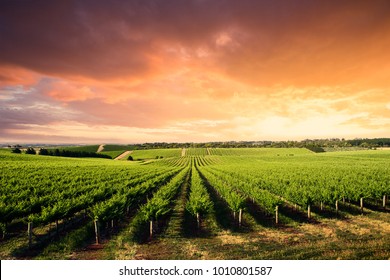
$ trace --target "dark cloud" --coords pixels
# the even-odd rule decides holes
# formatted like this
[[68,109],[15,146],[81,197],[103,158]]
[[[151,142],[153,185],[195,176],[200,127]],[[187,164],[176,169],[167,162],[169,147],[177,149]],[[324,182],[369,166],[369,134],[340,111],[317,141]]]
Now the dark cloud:
[[23,130],[30,125],[44,125],[51,124],[56,122],[76,120],[85,117],[85,115],[70,108],[63,107],[61,103],[50,98],[41,93],[41,90],[45,88],[48,81],[44,79],[34,88],[18,87],[3,87],[0,92],[0,132],[5,133],[10,129],[16,129]]
[[[166,49],[170,47],[185,47],[188,51],[203,47],[214,53],[215,68],[234,77],[266,83],[277,83],[277,79],[289,83],[318,79],[318,75],[331,75],[332,71],[338,74],[323,80],[350,81],[353,77],[346,72],[350,67],[363,68],[367,60],[377,66],[384,66],[383,58],[379,61],[378,52],[382,54],[390,39],[390,1],[384,1],[283,1],[236,1],[232,0],[192,1],[172,0],[156,1],[2,1],[0,5],[0,62],[17,65],[49,75],[85,76],[97,79],[119,77],[137,77],[156,72],[154,58],[167,56]],[[233,49],[216,49],[215,44],[216,35],[230,30],[238,47]],[[178,60],[174,55],[166,60]],[[168,68],[159,71],[170,72]],[[362,76],[366,71],[360,70]]]
[[[0,0],[0,131],[4,136],[10,129],[33,133],[32,127],[75,122],[84,127],[98,125],[145,128],[162,128],[180,122],[229,120],[269,110],[278,115],[291,114],[288,108],[294,103],[293,110],[309,111],[314,108],[310,100],[345,98],[371,88],[381,88],[384,95],[372,94],[373,104],[358,100],[358,107],[347,99],[337,105],[337,110],[377,111],[387,116],[388,92],[390,81],[390,3],[386,0],[327,1],[215,0],[140,0],[136,1],[70,0]],[[303,110],[299,104],[307,104],[308,110]],[[251,107],[259,103],[259,109]],[[320,110],[321,104],[314,109]]]

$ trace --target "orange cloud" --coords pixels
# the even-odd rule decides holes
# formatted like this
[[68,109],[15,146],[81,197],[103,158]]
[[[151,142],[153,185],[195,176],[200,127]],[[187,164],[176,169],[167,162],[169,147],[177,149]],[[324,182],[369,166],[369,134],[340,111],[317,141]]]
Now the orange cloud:
[[[109,5],[104,1],[94,1],[94,5],[88,5],[88,1],[66,2],[43,1],[41,6],[29,0],[21,6],[15,1],[3,1],[0,5],[0,108],[2,135],[25,134],[32,138],[43,134],[52,139],[65,136],[65,131],[72,131],[87,141],[87,132],[97,128],[102,132],[95,131],[96,139],[111,131],[109,127],[115,127],[115,133],[126,130],[120,141],[152,138],[157,141],[164,141],[166,136],[185,141],[197,134],[198,140],[286,138],[317,136],[334,137],[341,135],[353,137],[376,135],[383,136],[388,132],[379,126],[387,125],[389,120],[390,66],[390,8],[387,1],[339,1],[335,3],[327,1],[256,1],[242,0],[188,1],[175,0],[171,1],[115,1]],[[45,125],[53,129],[51,136],[44,133]]]
[[33,71],[31,71],[21,67],[6,65],[1,65],[1,62],[0,64],[0,89],[1,87],[10,86],[24,86],[26,87],[31,86],[35,84],[39,76],[38,74]]

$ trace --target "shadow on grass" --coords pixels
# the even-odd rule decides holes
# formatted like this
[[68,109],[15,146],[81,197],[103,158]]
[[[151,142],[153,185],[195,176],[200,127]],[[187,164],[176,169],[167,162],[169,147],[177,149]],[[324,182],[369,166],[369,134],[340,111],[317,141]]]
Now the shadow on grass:
[[345,214],[349,214],[354,216],[361,215],[362,213],[359,205],[357,204],[359,203],[347,202],[342,202],[344,203],[340,203],[339,210],[340,208],[341,213]]
[[205,215],[201,215],[200,220],[201,218],[200,227],[201,228],[198,228],[197,221],[196,217],[192,216],[188,211],[185,211],[183,223],[183,236],[187,238],[207,238],[211,237],[215,235],[210,228],[206,226],[206,221],[207,217]]
[[340,209],[343,208],[339,206],[339,210],[337,213],[335,207],[334,209],[327,205],[324,205],[322,209],[321,208],[321,207],[317,205],[313,205],[315,206],[312,206],[312,212],[322,218],[335,219],[345,219],[346,217],[345,213]]
[[293,222],[304,223],[319,223],[316,219],[312,217],[313,218],[308,219],[307,214],[307,212],[303,211],[304,210],[298,208],[296,209],[290,205],[282,204],[279,208],[279,214],[280,218],[279,219],[281,224],[288,224]]
[[253,217],[257,224],[261,225],[261,226],[270,228],[275,226],[275,218],[272,216],[266,213],[260,206],[255,203],[250,199],[247,199],[246,203],[247,207],[247,212]]
[[369,199],[365,199],[364,207],[372,211],[384,213],[390,213],[390,207],[387,206],[385,209],[383,206],[383,202],[378,200]]
[[224,229],[227,230],[233,230],[236,228],[234,224],[233,219],[232,212],[225,200],[224,200],[220,197],[216,191],[210,184],[201,172],[202,171],[198,170],[201,178],[203,181],[213,203],[216,220],[219,226]]
[[[94,237],[94,231],[92,222],[87,222],[84,220],[79,221],[79,222],[68,225],[57,234],[55,234],[55,229],[44,235],[36,235],[34,239],[35,239],[30,248],[26,239],[26,243],[12,251],[12,256],[19,259],[30,259],[39,256],[46,257],[47,253],[54,252],[59,254],[73,251],[82,248],[93,241]],[[47,258],[51,258],[49,254]],[[54,235],[52,235],[54,231]]]

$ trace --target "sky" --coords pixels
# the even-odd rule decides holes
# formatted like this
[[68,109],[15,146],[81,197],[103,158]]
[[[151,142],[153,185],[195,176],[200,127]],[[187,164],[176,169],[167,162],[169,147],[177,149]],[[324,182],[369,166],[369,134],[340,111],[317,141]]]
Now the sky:
[[317,1],[233,0],[140,0],[136,1],[70,0],[0,0],[0,143],[114,143],[297,140],[320,138],[363,138],[390,137],[390,1],[384,0]]

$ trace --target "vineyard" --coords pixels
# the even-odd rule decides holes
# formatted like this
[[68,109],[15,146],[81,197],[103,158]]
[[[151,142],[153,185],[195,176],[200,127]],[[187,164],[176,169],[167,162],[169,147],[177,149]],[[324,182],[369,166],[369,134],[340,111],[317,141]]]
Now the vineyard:
[[[365,150],[328,152],[317,154],[302,148],[187,148],[177,149],[136,150],[131,153],[134,160],[115,160],[96,158],[69,158],[39,155],[13,154],[7,149],[0,149],[0,259],[390,259],[390,214],[388,202],[390,191],[390,151]],[[104,152],[115,156],[125,151],[124,145],[117,152],[112,146]],[[90,150],[96,153],[97,145]]]

